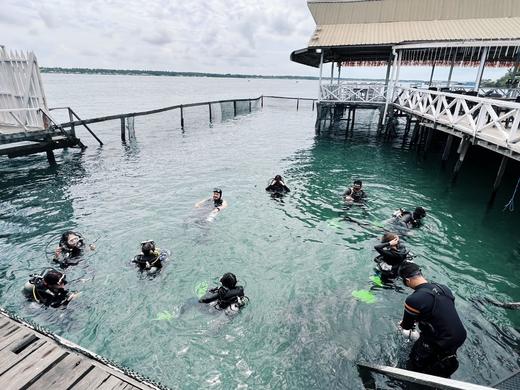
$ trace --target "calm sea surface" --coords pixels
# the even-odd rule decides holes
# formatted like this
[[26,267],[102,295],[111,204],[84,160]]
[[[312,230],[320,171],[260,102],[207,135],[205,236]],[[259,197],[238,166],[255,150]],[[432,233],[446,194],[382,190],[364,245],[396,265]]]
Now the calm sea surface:
[[[424,226],[404,239],[428,278],[448,285],[455,294],[457,308],[468,331],[468,339],[459,352],[460,368],[453,378],[490,385],[519,367],[520,314],[476,301],[487,297],[502,301],[520,301],[520,213],[501,211],[511,195],[519,173],[509,170],[494,207],[488,211],[486,203],[497,165],[477,156],[466,162],[456,186],[449,185],[449,170],[442,170],[436,153],[424,157],[377,139],[373,130],[362,123],[348,142],[314,138],[315,112],[303,101],[298,112],[294,101],[265,101],[265,108],[208,126],[207,107],[186,110],[186,131],[181,130],[177,111],[135,119],[136,141],[121,144],[118,121],[91,126],[106,145],[101,148],[80,128],[78,133],[89,149],[56,152],[58,167],[50,168],[43,154],[0,162],[0,293],[2,305],[87,348],[145,374],[173,388],[260,389],[301,389],[362,388],[355,362],[362,361],[392,365],[403,363],[411,345],[402,340],[394,327],[402,315],[403,302],[410,290],[371,290],[377,300],[371,304],[356,301],[351,292],[371,288],[376,244],[388,217],[399,207],[425,206],[428,213]],[[318,83],[306,81],[116,76],[43,75],[49,106],[71,106],[84,118],[215,99],[256,97],[262,94],[315,97]],[[83,293],[64,310],[45,309],[25,302],[19,290],[30,275],[51,264],[45,252],[67,228],[79,231],[99,247],[81,265],[67,270],[70,287]],[[196,303],[195,287],[201,282],[216,284],[222,273],[234,271],[251,302],[236,318],[210,312]],[[172,259],[156,279],[142,278],[129,263],[144,239],[154,239],[159,247],[173,251]],[[213,186],[220,186],[230,206],[211,223],[193,207],[195,202],[210,195]],[[369,198],[367,209],[343,210],[340,194],[354,178],[363,178]],[[263,190],[269,178],[281,173],[292,191],[282,202],[271,199]],[[360,225],[342,220],[343,216],[366,222]],[[359,120],[368,123],[372,114],[362,114]],[[214,115],[229,116],[229,106]],[[166,310],[168,319],[156,320]],[[384,378],[377,379],[384,388]]]

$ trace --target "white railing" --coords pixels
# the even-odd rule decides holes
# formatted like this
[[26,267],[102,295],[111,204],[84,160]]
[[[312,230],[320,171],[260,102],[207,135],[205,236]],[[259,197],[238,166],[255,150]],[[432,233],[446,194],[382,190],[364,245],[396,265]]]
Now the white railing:
[[440,124],[451,127],[476,138],[481,138],[487,141],[491,140],[502,146],[517,143],[520,139],[519,125],[520,121],[520,103],[457,94],[396,86],[394,93],[394,107]]
[[42,114],[37,112],[41,108],[47,109],[47,104],[41,80],[41,76],[35,55],[31,53],[7,51],[4,47],[0,46],[0,109],[4,109],[0,114],[0,126],[13,126],[26,128],[38,128],[43,127]]
[[382,83],[342,83],[338,84],[327,84],[321,85],[320,92],[320,101],[348,102],[367,103],[384,103],[386,100],[386,86]]
[[[510,99],[514,100],[520,96],[520,88],[491,87],[480,87],[478,91],[478,95],[482,97],[498,98],[505,99]],[[445,92],[466,93],[470,92],[474,92],[474,88],[469,86],[457,85],[452,85],[448,87],[446,83],[441,83],[437,82],[432,84],[431,87],[440,88],[449,88],[449,91],[442,91]],[[411,84],[410,87],[420,89],[427,89],[430,87],[426,84]]]

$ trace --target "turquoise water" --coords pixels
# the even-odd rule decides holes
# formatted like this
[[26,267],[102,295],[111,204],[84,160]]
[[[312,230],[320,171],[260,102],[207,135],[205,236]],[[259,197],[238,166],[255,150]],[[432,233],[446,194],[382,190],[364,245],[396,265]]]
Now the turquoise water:
[[[410,290],[373,290],[376,300],[372,305],[354,300],[352,291],[370,288],[379,227],[396,208],[423,205],[429,213],[424,226],[404,239],[429,279],[449,285],[455,295],[458,310],[468,331],[468,339],[459,352],[460,368],[453,378],[489,385],[519,367],[520,317],[517,313],[475,302],[480,296],[505,301],[520,301],[519,275],[520,245],[518,212],[502,212],[517,179],[512,164],[493,208],[485,208],[496,167],[487,154],[471,153],[455,186],[449,184],[449,171],[441,169],[438,155],[431,153],[425,157],[377,139],[374,132],[362,126],[349,141],[314,138],[315,113],[305,104],[297,113],[293,102],[266,102],[264,109],[207,127],[207,111],[196,109],[187,114],[187,127],[182,133],[176,112],[136,119],[137,141],[120,144],[118,122],[98,126],[94,129],[106,144],[102,149],[92,145],[85,151],[70,150],[57,153],[58,167],[50,168],[42,154],[16,160],[0,159],[0,251],[0,294],[4,306],[87,348],[141,372],[173,388],[350,388],[363,388],[355,364],[358,360],[391,365],[404,361],[410,346],[402,341],[394,328],[402,315],[403,302]],[[19,290],[30,274],[50,264],[45,257],[45,246],[70,227],[83,233],[99,247],[81,265],[67,270],[70,286],[83,294],[65,310],[45,310],[24,301]],[[213,285],[224,272],[235,272],[252,302],[235,318],[212,314],[194,302],[196,284],[205,281]],[[139,251],[139,241],[150,238],[173,253],[172,260],[155,280],[141,278],[128,261]],[[213,186],[220,186],[230,206],[210,223],[192,205],[209,194]],[[343,210],[340,195],[353,178],[363,178],[369,198],[367,209]],[[84,82],[84,90],[99,88],[99,79],[56,77],[48,79],[55,104],[72,92],[64,86]],[[282,173],[292,191],[281,201],[271,199],[263,190],[269,178]],[[71,99],[88,113],[103,115],[95,98],[85,99],[76,96]],[[296,94],[312,96],[315,84],[288,85]],[[243,81],[231,81],[227,90],[254,94]],[[128,112],[135,109],[137,99],[159,103],[145,93],[128,104]],[[128,77],[124,80],[135,89],[148,82]],[[375,224],[359,225],[341,220],[345,216]],[[193,90],[203,90],[203,80],[192,79]],[[167,310],[171,320],[156,321],[157,315]]]

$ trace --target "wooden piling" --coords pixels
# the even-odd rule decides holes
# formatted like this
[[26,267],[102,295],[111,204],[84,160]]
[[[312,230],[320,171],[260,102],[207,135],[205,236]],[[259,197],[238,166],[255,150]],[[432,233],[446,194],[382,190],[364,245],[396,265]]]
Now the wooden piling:
[[315,102],[316,101],[312,100],[312,111],[314,111],[315,107]]
[[234,117],[236,117],[237,113],[237,108],[236,101],[233,101],[233,107],[234,113]]
[[299,104],[300,100],[301,99],[297,98],[296,110],[298,111],[299,109]]
[[265,107],[264,106],[264,97],[262,94],[261,99],[261,108]]
[[350,131],[353,133],[355,122],[356,109],[354,106],[352,109],[352,113],[350,127]]
[[209,115],[209,122],[211,125],[212,121],[212,112],[211,103],[208,103]]
[[54,154],[52,149],[48,149],[46,152],[47,158],[50,165],[53,166],[57,165]]
[[453,142],[454,136],[450,134],[451,135],[448,135],[443,153],[442,158],[442,164],[444,165],[448,159],[450,154],[451,148]]
[[493,199],[500,185],[509,160],[507,156],[504,155],[501,160],[501,161],[497,174],[493,187],[493,191],[492,195]]
[[462,138],[458,148],[459,158],[454,168],[452,179],[453,182],[457,179],[459,172],[466,155],[468,150],[471,143],[469,138]]
[[[69,107],[68,109],[68,113],[70,122],[73,122],[74,120],[74,118],[72,110]],[[70,132],[73,137],[76,137],[75,127],[74,123],[70,128]]]
[[437,127],[437,123],[435,123],[433,128],[429,127],[428,127],[426,140],[424,150],[425,153],[428,152],[429,148],[430,148],[433,136],[433,134]]
[[183,105],[180,105],[180,113],[181,117],[180,119],[181,129],[184,130],[184,120],[183,109]]
[[121,140],[124,141],[126,140],[125,129],[126,131],[125,124],[125,118],[123,117],[120,118],[121,124]]
[[252,105],[250,99],[249,101],[249,113],[253,112],[252,111]]

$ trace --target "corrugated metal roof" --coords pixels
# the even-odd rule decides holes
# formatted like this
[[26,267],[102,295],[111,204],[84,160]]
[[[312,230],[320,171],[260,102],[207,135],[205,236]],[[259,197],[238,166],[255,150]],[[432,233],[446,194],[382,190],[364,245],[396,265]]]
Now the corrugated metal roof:
[[520,0],[391,0],[351,1],[308,1],[308,6],[317,25],[342,24],[373,23],[407,21],[440,20],[470,19],[491,18],[520,17]]
[[408,42],[447,41],[515,39],[520,39],[520,17],[509,18],[446,20],[416,21],[397,22],[321,25],[317,27],[314,35],[309,43],[309,47],[350,46],[369,45],[393,45]]

